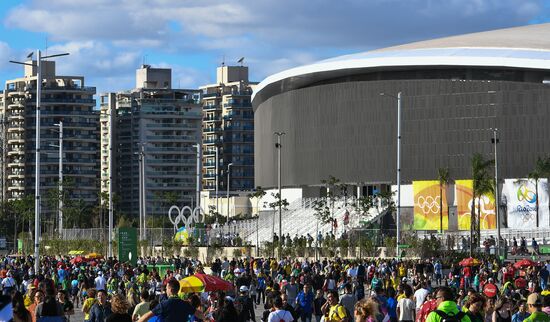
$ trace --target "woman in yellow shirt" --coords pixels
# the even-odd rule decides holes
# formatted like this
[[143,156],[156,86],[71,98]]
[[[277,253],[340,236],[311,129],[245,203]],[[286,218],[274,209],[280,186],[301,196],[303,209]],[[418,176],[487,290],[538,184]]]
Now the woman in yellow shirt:
[[87,321],[90,319],[90,312],[93,305],[97,303],[97,301],[95,297],[96,295],[96,290],[94,289],[88,289],[87,292],[87,297],[85,301],[83,303],[82,310],[84,314],[84,320]]

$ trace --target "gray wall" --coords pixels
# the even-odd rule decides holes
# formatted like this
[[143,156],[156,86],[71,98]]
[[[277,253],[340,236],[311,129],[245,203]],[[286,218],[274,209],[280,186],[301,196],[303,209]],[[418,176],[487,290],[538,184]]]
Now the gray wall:
[[283,131],[287,133],[282,139],[282,186],[316,185],[331,174],[346,183],[366,182],[382,182],[395,183],[396,153],[396,99],[380,96],[380,92],[395,95],[402,90],[402,181],[437,179],[437,168],[448,167],[452,179],[471,178],[470,160],[474,152],[482,153],[486,158],[493,158],[492,127],[499,127],[499,177],[504,178],[525,177],[533,168],[537,157],[550,153],[549,129],[550,87],[542,84],[504,81],[442,80],[391,80],[348,82],[309,87],[282,93],[272,97],[255,108],[255,186],[272,187],[277,185],[277,158],[274,131]]

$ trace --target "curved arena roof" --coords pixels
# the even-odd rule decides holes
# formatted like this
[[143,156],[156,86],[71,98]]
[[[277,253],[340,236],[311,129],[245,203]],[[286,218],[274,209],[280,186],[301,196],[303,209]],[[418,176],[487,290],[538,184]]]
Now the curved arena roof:
[[515,68],[525,69],[550,70],[550,23],[546,23],[456,36],[424,41],[338,57],[325,60],[315,63],[286,70],[268,77],[257,86],[253,96],[253,103],[255,108],[263,102],[273,96],[286,91],[304,87],[323,80],[372,71],[389,70],[427,66],[435,67],[456,66]]

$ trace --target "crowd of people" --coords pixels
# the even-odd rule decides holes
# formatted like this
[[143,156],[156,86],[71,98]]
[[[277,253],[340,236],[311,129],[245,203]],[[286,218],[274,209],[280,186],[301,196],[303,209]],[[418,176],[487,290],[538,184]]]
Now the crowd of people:
[[[82,311],[85,321],[94,322],[117,321],[191,321],[242,322],[259,320],[269,322],[293,321],[424,322],[550,322],[550,289],[548,285],[550,263],[501,263],[496,260],[474,261],[470,264],[446,263],[436,258],[420,260],[376,259],[355,260],[331,259],[320,260],[259,258],[217,259],[206,268],[198,259],[182,258],[140,258],[135,266],[112,259],[99,259],[92,261],[77,261],[69,257],[42,257],[39,273],[34,271],[31,257],[5,257],[0,262],[1,293],[12,303],[13,321],[37,322],[48,321],[75,321],[74,312]],[[206,273],[228,281],[234,286],[230,290],[192,293],[180,292],[181,280],[196,273]],[[169,262],[171,268],[161,274],[156,265],[161,262]]]

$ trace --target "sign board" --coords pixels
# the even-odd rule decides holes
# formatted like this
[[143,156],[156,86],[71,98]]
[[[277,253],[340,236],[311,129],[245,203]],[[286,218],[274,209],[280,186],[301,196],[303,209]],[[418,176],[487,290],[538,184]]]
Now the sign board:
[[521,179],[506,179],[503,188],[502,199],[506,201],[507,209],[508,226],[511,228],[517,228],[528,229],[537,227],[537,204],[538,206],[538,217],[539,226],[542,226],[541,223],[548,223],[548,184],[547,179],[539,179],[535,187],[535,180],[525,178]]
[[492,298],[496,297],[498,289],[497,289],[496,285],[495,285],[491,283],[487,283],[483,288],[483,294],[490,298]]
[[446,187],[440,187],[439,181],[434,180],[430,181],[413,181],[414,203],[414,222],[413,229],[418,230],[439,230],[441,227],[441,223],[443,229],[448,229],[448,208],[446,194]]
[[129,262],[133,265],[137,264],[138,251],[137,248],[137,235],[136,228],[125,227],[123,228],[119,228],[118,233],[118,253],[119,261],[123,263],[125,262]]

